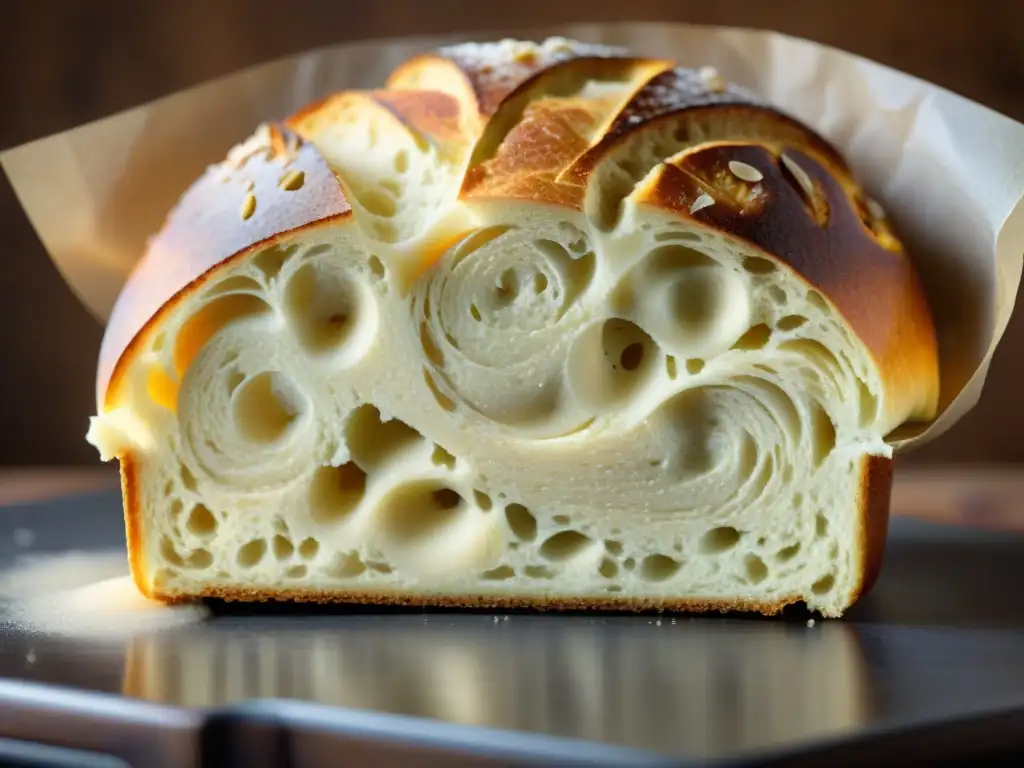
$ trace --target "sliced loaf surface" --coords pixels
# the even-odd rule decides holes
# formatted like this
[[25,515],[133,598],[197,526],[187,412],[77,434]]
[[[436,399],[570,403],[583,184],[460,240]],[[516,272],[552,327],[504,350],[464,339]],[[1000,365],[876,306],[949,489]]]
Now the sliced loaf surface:
[[814,131],[706,70],[692,71],[616,49],[554,40],[458,45],[409,60],[377,91],[337,93],[279,124],[265,125],[186,191],[120,295],[103,341],[90,441],[121,464],[131,571],[142,592],[157,598],[285,599],[419,605],[775,611],[800,601],[828,616],[839,616],[873,581],[883,553],[893,458],[884,437],[903,422],[933,418],[939,393],[935,328],[912,261],[836,150]]

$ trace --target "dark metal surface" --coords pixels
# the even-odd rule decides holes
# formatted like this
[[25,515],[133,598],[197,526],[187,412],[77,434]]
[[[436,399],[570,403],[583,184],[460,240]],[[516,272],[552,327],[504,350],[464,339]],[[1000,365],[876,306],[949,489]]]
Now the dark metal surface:
[[[930,723],[961,723],[1024,705],[1024,592],[1018,588],[1024,563],[1024,537],[945,528],[900,519],[893,524],[883,576],[874,591],[842,620],[808,623],[806,614],[779,620],[724,617],[509,615],[219,607],[213,620],[115,642],[31,635],[8,624],[0,632],[0,676],[193,708],[222,707],[251,699],[281,698],[448,722],[586,740],[684,758],[735,758],[900,732]],[[0,566],[9,565],[17,553],[15,529],[34,531],[33,553],[123,546],[119,496],[115,492],[0,510]],[[1021,720],[1011,715],[1006,728],[1024,743]],[[988,733],[967,746],[983,747]]]

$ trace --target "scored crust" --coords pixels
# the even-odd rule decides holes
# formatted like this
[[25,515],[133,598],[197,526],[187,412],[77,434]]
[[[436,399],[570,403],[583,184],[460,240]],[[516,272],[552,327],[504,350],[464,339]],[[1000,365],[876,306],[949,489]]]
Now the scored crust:
[[[108,321],[100,352],[97,376],[97,395],[99,407],[116,397],[118,376],[130,365],[134,350],[146,329],[152,327],[211,272],[224,267],[227,259],[241,257],[284,232],[314,223],[339,220],[351,214],[351,208],[336,175],[313,146],[282,124],[267,124],[247,143],[238,146],[226,162],[210,168],[184,195],[168,217],[160,232],[149,241],[146,251],[120,293]],[[302,174],[303,185],[297,192],[286,189],[288,174]],[[256,198],[259,214],[244,216],[248,198]]]
[[[925,417],[934,410],[935,392],[919,385],[934,376],[936,336],[923,287],[911,262],[882,220],[871,216],[863,194],[851,200],[849,193],[814,155],[787,148],[784,162],[763,146],[717,144],[696,149],[665,165],[644,199],[679,216],[690,216],[705,225],[729,233],[788,263],[810,284],[835,305],[872,354],[886,378],[890,391],[904,393],[909,402],[897,405],[909,408],[909,417]],[[760,194],[752,199],[730,199],[718,185],[715,205],[692,212],[688,211],[713,178],[733,178],[728,169],[729,162],[744,163],[765,172]],[[811,182],[814,191],[807,197],[794,177],[795,172]],[[857,281],[848,280],[847,265],[857,263]],[[818,222],[806,208],[814,205],[824,212]]]
[[[937,346],[934,324],[919,275],[878,208],[855,182],[839,153],[818,134],[739,89],[698,80],[657,60],[637,72],[630,97],[609,111],[609,128],[581,153],[571,152],[583,138],[576,134],[551,136],[549,123],[522,121],[523,142],[509,142],[510,163],[499,165],[500,179],[494,183],[480,182],[480,167],[468,167],[461,196],[474,199],[507,198],[581,207],[587,180],[602,161],[614,161],[623,144],[648,141],[677,119],[701,122],[709,115],[744,127],[739,133],[766,133],[765,139],[733,140],[727,156],[716,146],[704,146],[664,165],[646,201],[746,240],[791,266],[836,306],[874,355],[895,403],[908,394],[913,399],[904,418],[928,419],[938,401]],[[115,369],[127,363],[126,347],[166,302],[214,267],[279,233],[352,213],[343,184],[311,144],[293,133],[330,107],[333,100],[353,97],[343,94],[325,99],[288,118],[283,125],[268,125],[255,144],[225,164],[211,169],[183,196],[125,286],[110,317],[101,352],[97,384],[98,405],[110,404],[107,387]],[[487,118],[506,100],[528,90],[547,67],[585,64],[599,56],[625,56],[618,49],[567,44],[548,57],[527,57],[528,67],[509,53],[517,76],[500,77],[500,86],[481,79],[478,69],[489,67],[494,78],[502,73],[500,65],[479,63],[456,47],[413,59],[397,69],[388,86],[404,90],[420,67],[440,61],[455,67],[472,86],[475,112]],[[467,108],[436,92],[409,94],[374,92],[365,97],[384,104],[400,119],[434,140],[465,146],[485,139],[486,123],[476,136],[455,131],[456,112]],[[722,172],[723,159],[743,162],[768,154],[775,174],[762,197],[719,215],[722,205],[692,213],[688,210],[703,190],[714,182],[716,195],[736,179]],[[794,161],[809,176],[829,215],[823,228],[811,222],[792,170],[781,162],[781,140],[798,144],[800,155]],[[261,215],[241,222],[234,202],[222,190],[233,182],[258,187]],[[297,195],[279,189],[283,169],[302,171],[307,180]],[[849,262],[858,260],[856,279],[850,279]],[[574,114],[585,109],[575,104],[559,111]],[[593,105],[587,105],[589,123],[595,122]]]
[[[230,264],[298,229],[313,230],[352,217],[353,182],[316,148],[316,135],[343,109],[383,109],[410,132],[447,153],[447,162],[464,170],[454,193],[463,201],[519,200],[583,211],[606,229],[621,215],[616,187],[626,180],[637,201],[736,238],[788,267],[837,309],[875,360],[886,392],[887,422],[932,418],[938,399],[937,344],[929,308],[912,262],[834,148],[812,130],[709,74],[674,69],[670,61],[639,59],[615,49],[557,41],[538,49],[507,46],[504,57],[478,55],[474,46],[457,46],[411,59],[392,73],[385,90],[337,94],[263,130],[187,190],[124,288],[108,324],[96,378],[100,412],[118,405],[123,377],[164,316]],[[775,602],[616,598],[572,599],[501,596],[457,597],[351,590],[257,590],[214,587],[182,597],[149,582],[144,555],[137,460],[128,449],[120,458],[130,563],[136,583],[149,596],[171,601],[199,596],[238,600],[280,600],[506,608],[736,610],[773,614],[800,598],[779,597]],[[882,562],[893,460],[871,455],[863,460],[860,499],[860,581],[854,599],[872,586]],[[734,164],[762,169],[758,195],[737,181]],[[594,76],[607,78],[615,88],[572,94],[572,85]],[[714,192],[715,206],[698,205],[706,192]],[[253,196],[260,215],[245,214]]]

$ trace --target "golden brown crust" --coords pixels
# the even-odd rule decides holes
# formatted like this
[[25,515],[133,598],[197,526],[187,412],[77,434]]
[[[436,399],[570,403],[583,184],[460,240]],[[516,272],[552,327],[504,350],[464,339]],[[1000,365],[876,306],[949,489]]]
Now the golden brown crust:
[[139,468],[132,454],[128,453],[119,460],[128,556],[130,573],[134,582],[142,594],[149,598],[156,598],[146,575],[149,571],[145,545],[145,532],[140,507],[140,497]]
[[582,202],[582,188],[558,183],[558,177],[565,168],[589,146],[586,136],[596,128],[600,118],[589,110],[581,107],[552,106],[541,103],[530,107],[504,138],[491,157],[481,160],[467,169],[461,192],[463,198],[515,199],[541,202],[579,209]]
[[[844,160],[828,142],[803,124],[765,104],[743,89],[717,82],[715,75],[703,75],[693,70],[674,68],[669,61],[628,58],[596,59],[583,57],[560,62],[518,83],[489,117],[474,148],[460,194],[464,198],[523,199],[581,209],[589,178],[599,166],[630,146],[653,141],[663,150],[672,145],[723,139],[770,139],[799,146],[826,160],[834,172],[849,173]],[[639,181],[648,169],[627,158],[625,162]],[[671,145],[657,135],[671,131]],[[587,90],[593,86],[606,86],[606,90]]]
[[861,517],[861,579],[851,598],[851,604],[870,591],[878,578],[884,557],[887,537],[894,463],[891,458],[875,456],[867,456],[863,463],[860,497]]
[[372,93],[371,98],[392,113],[399,121],[410,129],[442,145],[449,142],[461,142],[464,137],[462,130],[462,115],[459,103],[456,99],[446,93],[425,91],[416,93],[380,90]]
[[123,288],[111,314],[101,348],[97,377],[97,397],[100,409],[111,402],[116,369],[124,369],[122,361],[130,357],[129,348],[145,327],[152,325],[157,313],[208,271],[253,246],[310,223],[350,215],[351,209],[339,182],[315,148],[285,126],[268,126],[266,142],[250,155],[210,168],[182,197]]
[[[399,67],[387,81],[390,89],[446,87],[452,96],[477,118],[462,120],[464,138],[476,141],[461,191],[461,197],[521,199],[579,208],[583,189],[556,183],[557,178],[593,143],[618,108],[657,74],[673,66],[669,60],[634,58],[621,49],[570,43],[536,49],[488,48],[483,55],[479,46],[456,46],[416,58]],[[579,97],[592,84],[612,86],[610,94]]]
[[[718,83],[713,77],[687,69],[671,68],[671,61],[628,58],[597,59],[584,57],[560,62],[517,83],[488,118],[473,153],[461,193],[463,197],[512,197],[580,207],[589,176],[626,144],[651,140],[656,133],[670,127],[674,143],[721,138],[770,137],[809,147],[844,173],[848,169],[836,149],[806,126],[764,104],[746,90]],[[594,85],[612,86],[606,90],[587,90]]]
[[837,151],[821,137],[802,124],[761,101],[752,93],[719,80],[716,74],[702,74],[691,69],[674,68],[657,74],[644,84],[623,107],[598,141],[565,172],[562,182],[583,185],[591,172],[625,143],[631,141],[642,141],[663,130],[670,129],[674,143],[716,138],[707,135],[709,126],[724,134],[717,138],[730,138],[729,133],[740,132],[813,145],[816,150],[834,162],[837,168],[846,169],[845,163]]
[[307,140],[314,141],[318,131],[325,127],[334,128],[338,116],[346,111],[364,109],[375,105],[384,109],[400,124],[415,134],[440,146],[450,143],[460,143],[465,141],[463,126],[463,111],[458,100],[450,94],[438,91],[397,91],[376,90],[361,92],[345,92],[332,95],[311,104],[285,119],[284,124]]
[[101,411],[116,407],[128,372],[148,344],[151,334],[156,333],[164,317],[170,315],[179,304],[198,291],[219,272],[254,253],[273,246],[286,238],[312,228],[344,220],[350,217],[350,210],[341,214],[314,221],[257,242],[219,262],[188,283],[157,309],[155,313],[145,321],[142,327],[131,339],[115,363],[105,388],[97,394],[104,399],[100,406]]
[[484,118],[480,117],[478,100],[470,82],[456,64],[433,53],[429,53],[409,59],[393,71],[386,82],[385,89],[391,92],[402,92],[415,93],[426,91],[445,93],[458,102],[463,129],[468,135],[477,136]]
[[[631,101],[607,133],[606,141],[613,142],[633,131],[637,125],[655,124],[659,121],[680,116],[693,110],[715,108],[718,113],[726,115],[736,111],[767,133],[792,141],[800,140],[829,160],[838,169],[848,171],[845,161],[832,145],[805,125],[776,109],[748,91],[727,83],[717,84],[716,75],[709,78],[690,70],[677,68],[654,77]],[[695,138],[682,124],[683,138],[689,140]]]
[[[562,43],[535,48],[512,45],[503,46],[468,44],[450,46],[413,58],[397,67],[387,80],[387,88],[392,89],[420,88],[432,69],[437,68],[450,71],[451,92],[467,102],[472,102],[478,115],[485,119],[490,117],[513,92],[538,75],[560,64],[581,58],[597,61],[612,58],[628,58],[625,49],[567,41]],[[428,81],[433,85],[444,78],[435,76]]]
[[[705,144],[666,164],[638,200],[732,236],[786,264],[833,303],[876,360],[889,394],[890,406],[913,417],[930,418],[938,398],[938,359],[935,329],[921,283],[911,261],[896,240],[874,230],[882,224],[871,218],[862,195],[855,199],[825,166],[811,155],[790,147],[744,143]],[[806,191],[782,158],[783,154],[812,181],[814,192]],[[751,167],[763,178],[754,182],[742,179],[731,168],[736,162]],[[690,209],[700,196],[707,194],[715,203],[691,213]]]
[[585,56],[559,61],[517,82],[493,108],[477,139],[460,192],[461,197],[525,199],[579,208],[583,193],[582,185],[571,186],[560,182],[560,176],[603,135],[625,103],[657,73],[670,67],[672,62],[624,57],[605,58]]

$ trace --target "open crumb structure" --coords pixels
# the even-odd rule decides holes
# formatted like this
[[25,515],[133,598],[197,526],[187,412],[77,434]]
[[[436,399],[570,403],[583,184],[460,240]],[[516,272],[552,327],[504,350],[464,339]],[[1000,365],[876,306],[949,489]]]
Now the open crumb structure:
[[799,600],[827,616],[838,616],[870,585],[881,561],[893,457],[884,437],[903,422],[933,417],[939,392],[935,331],[913,263],[835,149],[813,131],[707,70],[693,71],[614,49],[556,40],[452,46],[407,61],[380,90],[338,93],[279,124],[266,124],[187,190],[125,287],[108,325],[98,375],[99,412],[88,435],[104,456],[120,459],[133,576],[145,594],[165,600],[213,597],[478,606],[776,610]]

